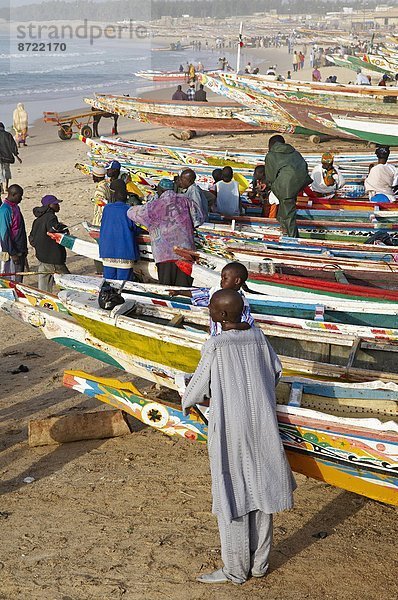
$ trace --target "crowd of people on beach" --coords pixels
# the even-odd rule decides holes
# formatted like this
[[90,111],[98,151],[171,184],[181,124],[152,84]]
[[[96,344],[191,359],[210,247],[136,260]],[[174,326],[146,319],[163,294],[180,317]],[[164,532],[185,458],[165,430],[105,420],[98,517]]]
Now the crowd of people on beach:
[[[173,179],[162,178],[157,187],[144,203],[129,175],[116,159],[106,167],[94,165],[90,171],[95,187],[92,197],[94,209],[92,224],[99,229],[99,253],[101,260],[95,262],[96,271],[108,279],[135,280],[134,265],[139,258],[138,237],[146,229],[149,235],[160,282],[165,285],[192,286],[192,254],[195,250],[195,229],[209,220],[209,212],[231,218],[238,217],[245,213],[242,197],[245,186],[229,164],[212,172],[213,182],[206,190],[198,185],[195,171],[188,167]],[[296,204],[299,193],[310,198],[331,198],[346,184],[332,153],[324,152],[320,162],[309,172],[307,163],[299,152],[280,135],[271,136],[265,160],[254,169],[252,184],[247,193],[247,202],[259,206],[263,217],[279,220],[282,234],[293,238],[299,236],[296,220]],[[23,272],[27,269],[28,241],[34,249],[38,261],[39,289],[52,292],[55,273],[67,273],[66,252],[49,234],[69,233],[67,226],[59,222],[57,215],[63,201],[52,194],[46,194],[33,212],[35,219],[28,239],[26,235],[24,220],[19,206],[23,198],[23,190],[18,184],[8,185],[7,194],[0,209],[0,273],[16,273],[17,282],[22,280]],[[381,146],[376,149],[377,164],[370,166],[369,174],[365,181],[365,187],[370,199],[376,202],[392,202],[397,200],[398,169],[388,162],[389,148]],[[0,123],[0,149],[9,147],[9,152],[18,157],[18,148],[14,139]],[[175,247],[186,249],[185,256],[176,252]]]

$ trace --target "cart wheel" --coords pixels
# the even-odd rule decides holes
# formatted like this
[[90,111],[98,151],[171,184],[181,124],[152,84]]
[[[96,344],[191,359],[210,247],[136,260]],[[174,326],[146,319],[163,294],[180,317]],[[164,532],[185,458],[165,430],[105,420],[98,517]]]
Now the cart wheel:
[[92,138],[93,134],[92,128],[90,126],[86,125],[85,125],[81,128],[80,132],[83,137],[88,138]]
[[72,129],[70,125],[64,125],[66,126],[61,126],[58,131],[58,135],[61,140],[67,140],[71,139],[73,134]]

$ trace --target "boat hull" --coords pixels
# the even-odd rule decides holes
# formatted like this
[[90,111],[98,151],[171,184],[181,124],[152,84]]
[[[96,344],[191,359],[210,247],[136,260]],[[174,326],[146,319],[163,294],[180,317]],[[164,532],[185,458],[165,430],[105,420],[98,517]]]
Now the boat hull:
[[[278,406],[277,411],[279,431],[290,463],[293,470],[307,476],[379,501],[394,505],[398,505],[398,465],[396,458],[398,451],[398,432],[389,432],[373,430],[360,426],[359,419],[357,424],[346,423],[350,420],[332,418],[326,414],[304,409]],[[178,435],[188,440],[203,442],[207,441],[207,425],[192,411],[186,418],[179,408],[143,397],[129,390],[128,385],[116,381],[103,378],[96,378],[81,372],[66,371],[63,383],[68,387],[125,411],[142,422],[168,435]]]

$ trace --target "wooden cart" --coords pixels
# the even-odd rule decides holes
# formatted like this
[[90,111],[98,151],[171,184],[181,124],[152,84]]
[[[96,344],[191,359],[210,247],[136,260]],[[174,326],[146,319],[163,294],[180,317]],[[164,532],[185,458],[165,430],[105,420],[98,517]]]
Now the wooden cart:
[[87,138],[93,138],[93,130],[91,125],[93,121],[93,117],[99,115],[104,115],[103,111],[97,110],[99,111],[91,111],[74,115],[61,115],[56,112],[43,112],[43,119],[45,123],[55,123],[58,127],[58,135],[61,140],[68,140],[72,138],[73,133],[78,133]]

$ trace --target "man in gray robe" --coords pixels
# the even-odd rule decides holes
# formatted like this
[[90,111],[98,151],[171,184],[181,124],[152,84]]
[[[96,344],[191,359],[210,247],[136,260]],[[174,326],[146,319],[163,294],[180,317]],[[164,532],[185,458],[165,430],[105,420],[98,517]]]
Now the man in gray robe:
[[292,507],[295,482],[282,445],[277,426],[275,388],[281,372],[280,362],[261,330],[255,327],[245,331],[239,331],[234,328],[240,322],[243,304],[240,294],[233,290],[220,290],[213,295],[210,304],[210,316],[216,322],[221,322],[223,331],[219,336],[212,337],[203,345],[201,361],[184,395],[182,404],[184,411],[210,397],[208,437],[208,448],[212,481],[213,513],[217,514],[224,568],[198,578],[201,582],[213,584],[231,581],[237,584],[244,583],[249,576],[263,577],[268,569],[268,558],[272,541],[272,514]]

